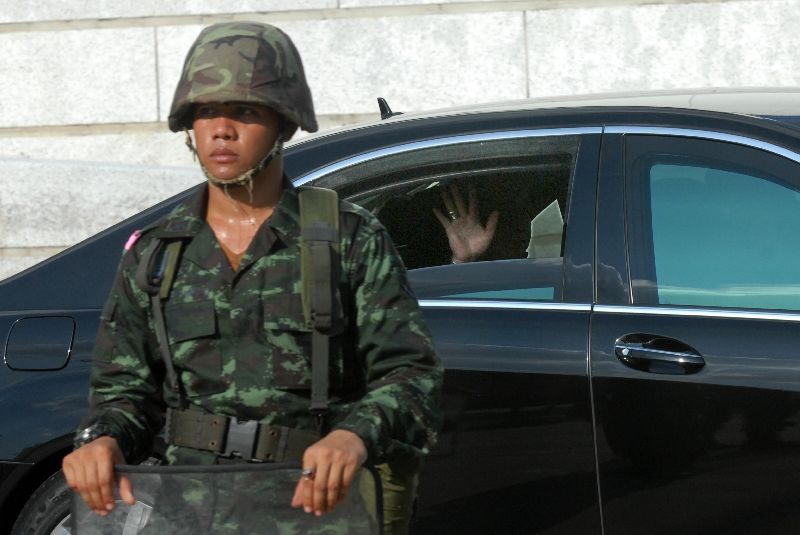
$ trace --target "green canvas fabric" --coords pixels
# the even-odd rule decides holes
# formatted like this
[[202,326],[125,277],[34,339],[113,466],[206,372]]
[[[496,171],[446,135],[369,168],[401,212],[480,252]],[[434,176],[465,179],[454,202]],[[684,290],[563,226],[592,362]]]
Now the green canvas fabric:
[[[136,285],[134,277],[142,251],[161,233],[187,232],[193,235],[184,248],[164,312],[174,363],[190,407],[212,413],[309,430],[317,429],[309,410],[311,332],[302,315],[297,191],[285,180],[285,191],[274,213],[257,234],[234,272],[204,218],[207,191],[203,189],[179,206],[162,222],[144,230],[138,242],[124,255],[99,328],[93,358],[88,424],[98,422],[112,429],[130,463],[147,457],[152,439],[163,425],[166,406],[178,407],[178,400],[165,381],[164,365],[159,356],[147,294]],[[402,264],[384,228],[371,214],[350,203],[340,202],[342,267],[339,283],[344,314],[336,335],[331,336],[329,429],[348,429],[363,438],[371,463],[427,453],[434,443],[441,418],[438,401],[443,371]],[[170,461],[180,462],[180,451],[169,450]],[[186,454],[197,462],[196,451]]]

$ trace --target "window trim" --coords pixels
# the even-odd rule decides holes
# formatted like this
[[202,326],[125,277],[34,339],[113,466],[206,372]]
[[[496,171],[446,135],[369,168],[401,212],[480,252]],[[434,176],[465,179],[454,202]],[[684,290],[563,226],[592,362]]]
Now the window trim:
[[500,140],[561,136],[598,135],[603,133],[603,127],[582,127],[512,130],[450,136],[411,142],[382,148],[345,159],[323,167],[297,178],[294,182],[295,186],[301,186],[335,172],[370,161],[385,157],[414,151],[451,145]]
[[620,125],[618,126],[608,126],[603,129],[604,134],[654,135],[664,136],[685,137],[719,141],[728,142],[763,150],[786,158],[800,164],[800,153],[791,150],[772,143],[740,135],[730,134],[706,130],[664,127],[637,126],[631,125]]
[[419,304],[421,308],[426,309],[458,308],[465,309],[501,309],[510,310],[553,311],[576,312],[591,312],[593,305],[578,303],[548,302],[516,301],[469,300],[461,300],[430,298],[432,299],[420,299]]
[[[548,138],[573,137],[581,141],[591,136],[601,137],[602,133],[602,126],[589,126],[585,127],[576,127],[524,129],[457,135],[414,141],[377,149],[336,162],[301,176],[294,182],[298,187],[349,169],[385,158],[417,151],[494,141],[527,140],[535,140]],[[562,303],[565,277],[562,263],[560,282],[561,286],[556,292],[558,299],[555,303]],[[476,303],[491,303],[493,299],[459,299],[458,301],[469,302],[468,308],[474,308]],[[420,302],[454,302],[453,296],[438,298],[421,298]],[[489,308],[517,308],[508,300],[497,300],[497,304]],[[573,158],[570,182],[574,177],[579,157],[580,148]],[[569,192],[563,209],[568,210],[571,195]],[[527,303],[542,303],[535,301],[519,301]],[[488,308],[482,304],[479,308]]]
[[800,322],[800,312],[786,311],[769,311],[765,309],[749,311],[731,308],[725,309],[719,309],[703,307],[689,308],[685,306],[673,305],[645,306],[627,305],[594,305],[591,310],[596,313],[656,316],[691,317],[726,319],[738,319],[772,321]]
[[657,135],[696,138],[729,142],[764,150],[800,163],[800,153],[768,142],[740,135],[697,129],[628,125],[557,128],[498,131],[442,137],[400,144],[371,151],[330,164],[301,176],[294,180],[295,186],[300,186],[334,172],[378,158],[423,149],[447,145],[496,140],[555,136],[611,134]]
[[[634,287],[634,269],[631,251],[633,240],[628,228],[630,215],[626,211],[625,220],[626,264],[632,307],[639,308],[643,307],[654,310],[658,307],[663,307],[672,315],[677,308],[689,311],[700,309],[708,311],[740,311],[750,319],[764,318],[762,316],[752,316],[750,310],[757,314],[761,311],[778,315],[782,313],[794,313],[794,310],[739,306],[715,306],[711,304],[700,304],[694,305],[687,303],[663,304],[642,301],[658,301],[653,298],[657,291],[656,267],[651,233],[649,244],[644,245],[650,248],[649,257],[653,263],[651,274],[640,270],[637,276],[648,275],[655,284],[650,290]],[[642,137],[651,136],[664,139],[675,138],[686,140],[691,138],[706,142],[719,142],[729,145],[740,145],[750,150],[759,151],[766,157],[783,159],[782,163],[775,159],[776,165],[792,166],[800,163],[800,155],[772,144],[745,137],[706,131],[682,129],[633,127],[624,132],[629,135]],[[632,180],[627,141],[625,145],[624,200],[626,207],[634,200],[644,200],[639,197],[635,199],[631,196]],[[796,188],[796,183],[782,181],[776,176],[775,181],[763,176],[762,179],[787,187]],[[648,187],[648,199],[644,199],[649,213],[650,208],[649,191]],[[687,156],[689,160],[698,159],[698,155],[693,153]],[[651,224],[649,214],[639,214],[648,219],[647,225]],[[727,314],[712,314],[712,316],[731,317]],[[683,313],[677,315],[707,315],[703,314]],[[753,172],[758,179],[758,169],[754,168]],[[736,162],[747,167],[745,163],[731,159]],[[721,161],[721,165],[727,162]]]

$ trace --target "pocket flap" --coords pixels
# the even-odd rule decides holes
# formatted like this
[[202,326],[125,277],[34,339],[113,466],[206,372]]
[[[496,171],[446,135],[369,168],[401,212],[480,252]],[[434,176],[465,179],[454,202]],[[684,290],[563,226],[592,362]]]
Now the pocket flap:
[[210,336],[216,334],[216,317],[213,300],[171,304],[165,306],[165,314],[170,342],[175,343],[186,340]]

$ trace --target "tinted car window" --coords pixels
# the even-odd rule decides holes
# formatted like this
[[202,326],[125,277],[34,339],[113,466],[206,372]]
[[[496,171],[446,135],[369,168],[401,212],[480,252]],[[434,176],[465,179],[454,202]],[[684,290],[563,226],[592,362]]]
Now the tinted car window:
[[[455,138],[452,142],[433,146],[419,143],[397,153],[377,157],[339,171],[317,181],[315,185],[339,188],[341,195],[371,211],[386,227],[411,274],[411,279],[419,298],[555,301],[561,300],[563,273],[563,242],[569,184],[574,170],[579,141],[577,136],[536,136],[519,138],[471,141]],[[472,205],[482,225],[487,225],[492,213],[497,212],[496,231],[487,249],[474,263],[454,265],[446,231],[433,210],[447,215],[448,209],[442,197],[460,196],[465,209]]]
[[781,157],[759,150],[712,141],[651,139],[629,142],[629,149],[636,154],[631,163],[632,206],[642,207],[640,224],[632,228],[632,276],[639,284],[634,299],[643,304],[686,305],[763,309],[800,310],[800,233],[800,166]]

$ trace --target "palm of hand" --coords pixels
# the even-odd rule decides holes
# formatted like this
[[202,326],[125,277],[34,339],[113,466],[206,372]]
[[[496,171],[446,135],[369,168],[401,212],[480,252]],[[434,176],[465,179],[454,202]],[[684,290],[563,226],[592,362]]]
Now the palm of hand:
[[433,211],[446,233],[452,254],[452,262],[457,263],[474,261],[484,254],[493,240],[499,216],[497,210],[491,213],[485,225],[480,222],[478,201],[475,189],[470,186],[468,203],[465,203],[456,186],[450,186],[447,191],[442,191],[441,194],[444,205],[450,217],[446,216],[439,210],[434,207]]
[[[475,260],[483,254],[491,243],[494,235],[494,228],[487,225],[483,226],[478,219],[471,214],[459,217],[452,221],[445,229],[454,260],[462,262]],[[497,215],[496,211],[493,215]]]

